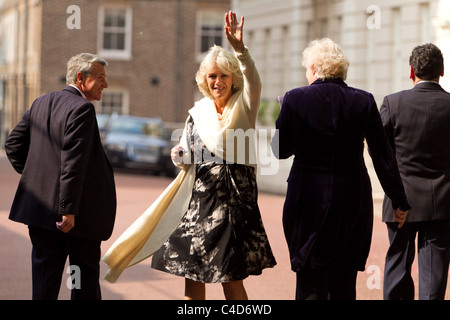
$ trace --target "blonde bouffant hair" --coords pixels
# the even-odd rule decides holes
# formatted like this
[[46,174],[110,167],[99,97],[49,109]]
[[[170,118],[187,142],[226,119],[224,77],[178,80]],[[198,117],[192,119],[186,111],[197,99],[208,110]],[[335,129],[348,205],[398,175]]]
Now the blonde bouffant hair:
[[238,91],[242,89],[244,84],[243,75],[240,69],[239,62],[235,55],[221,47],[216,45],[210,48],[207,54],[202,61],[198,70],[196,74],[196,81],[200,91],[203,95],[212,99],[213,98],[210,92],[207,81],[207,73],[210,68],[216,63],[219,69],[226,74],[232,75],[233,84],[232,91],[233,94]]
[[302,63],[305,68],[311,67],[311,65],[315,65],[316,77],[323,80],[328,79],[339,79],[346,80],[349,63],[340,46],[332,40],[328,38],[323,38],[323,39],[311,41],[303,52],[303,56]]

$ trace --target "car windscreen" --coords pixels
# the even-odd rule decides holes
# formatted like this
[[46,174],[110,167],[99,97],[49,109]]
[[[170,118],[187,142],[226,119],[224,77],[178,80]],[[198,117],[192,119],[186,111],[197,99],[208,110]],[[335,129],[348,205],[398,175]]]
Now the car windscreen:
[[156,123],[149,122],[137,121],[126,119],[121,119],[113,123],[110,131],[115,133],[132,134],[149,136],[157,138],[163,138],[164,130],[161,126]]

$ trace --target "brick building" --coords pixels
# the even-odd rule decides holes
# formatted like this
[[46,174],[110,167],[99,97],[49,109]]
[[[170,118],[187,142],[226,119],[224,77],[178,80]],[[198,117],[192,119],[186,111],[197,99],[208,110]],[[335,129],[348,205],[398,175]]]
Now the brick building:
[[223,15],[230,7],[230,0],[73,0],[69,1],[53,0],[0,0],[0,141],[20,119],[24,111],[28,109],[34,99],[43,94],[64,88],[66,64],[70,57],[81,52],[89,52],[99,54],[109,62],[107,68],[109,88],[104,91],[102,101],[96,104],[97,113],[115,112],[143,116],[161,117],[165,122],[183,122],[188,110],[199,96],[194,77],[203,53],[212,44],[224,44],[223,27]]

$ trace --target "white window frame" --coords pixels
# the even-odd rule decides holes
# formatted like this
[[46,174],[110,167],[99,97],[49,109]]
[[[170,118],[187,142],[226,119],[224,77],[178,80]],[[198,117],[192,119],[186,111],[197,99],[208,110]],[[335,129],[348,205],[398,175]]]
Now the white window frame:
[[121,110],[120,114],[124,114],[125,115],[129,114],[129,92],[127,89],[117,88],[109,88],[104,91],[103,92],[102,100],[97,102],[96,105],[97,109],[96,107],[98,113],[104,113],[103,106],[104,99],[105,95],[116,94],[121,94],[122,96],[122,101]]
[[204,16],[205,12],[209,12],[216,11],[222,16],[221,21],[222,30],[216,32],[218,36],[220,34],[223,43],[219,43],[216,45],[225,46],[225,37],[223,27],[223,14],[222,10],[206,9],[202,9],[197,12],[197,25],[196,46],[196,54],[197,62],[200,62],[204,57],[206,53],[207,52],[202,52],[202,40],[203,32],[202,28],[204,24]]
[[[97,45],[98,49],[98,54],[106,59],[131,60],[132,56],[132,7],[127,7],[115,5],[106,5],[99,8],[98,29],[98,41]],[[106,49],[103,47],[105,28],[104,23],[106,10],[125,10],[125,47],[123,50],[111,49]]]

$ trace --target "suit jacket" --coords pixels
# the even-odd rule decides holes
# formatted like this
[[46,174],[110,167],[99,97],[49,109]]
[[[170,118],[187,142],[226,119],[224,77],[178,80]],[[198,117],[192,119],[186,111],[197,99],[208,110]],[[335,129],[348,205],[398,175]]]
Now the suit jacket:
[[76,214],[75,227],[68,233],[76,237],[95,240],[107,240],[112,233],[116,211],[116,197],[113,170],[104,152],[100,138],[94,107],[91,103],[84,99],[76,88],[68,86],[64,90],[47,94],[35,100],[33,104],[7,138],[5,148],[8,157],[14,168],[21,176],[9,216],[11,220],[50,230],[56,230],[56,222],[61,220],[61,214]]
[[[424,82],[418,84],[412,89],[399,92],[385,97],[380,110],[385,130],[390,143],[394,149],[406,193],[412,207],[407,216],[407,222],[450,219],[450,94],[441,88],[438,83],[430,82]],[[383,205],[383,221],[393,222],[393,213],[390,207],[390,200],[386,198]]]
[[[395,206],[409,208],[393,153],[386,139],[377,107],[373,97],[370,93],[349,87],[341,80],[316,81],[309,86],[298,88],[287,92],[283,100],[281,111],[276,123],[277,132],[272,143],[273,152],[280,158],[295,156],[288,180],[288,187],[283,212],[283,225],[290,253],[292,269],[297,272],[308,263],[313,267],[329,266],[338,263],[343,263],[363,271],[370,247],[373,219],[373,209],[371,183],[363,158],[364,142],[366,138],[376,171],[385,191],[395,202]],[[278,138],[279,146],[274,143]]]

